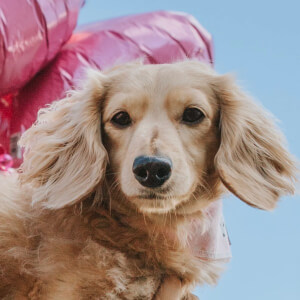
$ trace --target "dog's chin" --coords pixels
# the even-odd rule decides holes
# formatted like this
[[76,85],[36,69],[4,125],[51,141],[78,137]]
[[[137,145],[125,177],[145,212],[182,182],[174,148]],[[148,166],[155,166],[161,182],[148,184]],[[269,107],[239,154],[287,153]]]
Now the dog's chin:
[[130,201],[133,202],[140,212],[144,213],[145,214],[165,214],[174,210],[178,205],[184,201],[184,199],[180,199],[180,197],[176,197],[157,195],[153,193],[148,193],[150,194],[144,194],[133,197],[130,197]]

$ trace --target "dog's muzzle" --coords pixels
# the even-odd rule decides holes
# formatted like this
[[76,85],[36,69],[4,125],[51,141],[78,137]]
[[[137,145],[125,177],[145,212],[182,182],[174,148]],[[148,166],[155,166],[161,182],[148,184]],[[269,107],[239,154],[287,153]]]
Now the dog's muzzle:
[[154,188],[162,186],[166,181],[170,178],[172,170],[172,161],[168,158],[164,157],[150,156],[139,156],[134,160],[133,167],[133,172],[138,182],[145,187]]

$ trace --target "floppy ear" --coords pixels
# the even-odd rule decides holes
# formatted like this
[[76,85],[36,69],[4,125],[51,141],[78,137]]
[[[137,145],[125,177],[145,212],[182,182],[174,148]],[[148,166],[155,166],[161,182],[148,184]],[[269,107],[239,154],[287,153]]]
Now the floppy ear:
[[281,133],[276,127],[270,115],[265,111],[240,89],[235,83],[232,77],[228,75],[218,76],[213,84],[215,92],[220,103],[220,146],[215,158],[215,164],[224,185],[234,194],[243,201],[252,206],[267,210],[274,208],[279,197],[285,194],[292,194],[294,191],[294,186],[296,170],[293,159],[285,147],[284,139]]
[[103,74],[91,69],[88,73],[88,78],[82,88],[76,91],[72,91],[69,96],[64,99],[54,102],[50,107],[39,110],[37,122],[21,137],[20,145],[25,147],[24,160],[22,165],[20,178],[22,183],[30,183],[33,187],[33,203],[40,202],[47,208],[56,209],[72,204],[87,196],[100,181],[105,172],[107,158],[107,154],[101,140],[100,102],[104,95],[104,89],[103,82],[105,78]]

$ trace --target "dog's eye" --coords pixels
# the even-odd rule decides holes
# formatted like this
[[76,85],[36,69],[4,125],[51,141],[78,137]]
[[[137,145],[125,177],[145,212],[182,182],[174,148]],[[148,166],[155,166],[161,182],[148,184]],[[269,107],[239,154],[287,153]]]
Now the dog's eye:
[[191,124],[191,125],[200,123],[204,118],[205,117],[204,113],[200,110],[196,108],[192,107],[190,107],[185,109],[183,114],[182,117],[182,122],[187,124]]
[[112,123],[117,126],[123,128],[127,127],[131,125],[132,121],[128,113],[123,111],[116,113],[111,120]]

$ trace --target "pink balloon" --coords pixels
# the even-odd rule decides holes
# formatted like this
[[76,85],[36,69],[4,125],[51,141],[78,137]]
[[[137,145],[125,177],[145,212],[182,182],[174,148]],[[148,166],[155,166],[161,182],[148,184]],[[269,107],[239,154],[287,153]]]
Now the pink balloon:
[[62,0],[58,1],[30,0],[25,1],[15,0],[1,0],[0,5],[0,95],[6,94],[16,91],[26,84],[33,76],[51,60],[52,60],[71,35],[76,25],[78,13],[85,0]]

